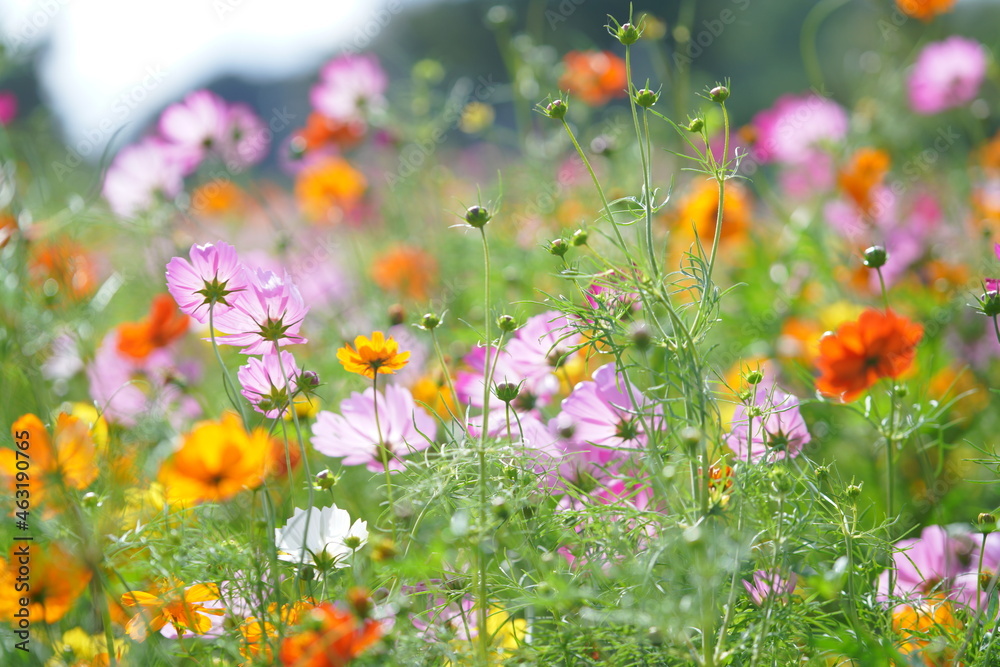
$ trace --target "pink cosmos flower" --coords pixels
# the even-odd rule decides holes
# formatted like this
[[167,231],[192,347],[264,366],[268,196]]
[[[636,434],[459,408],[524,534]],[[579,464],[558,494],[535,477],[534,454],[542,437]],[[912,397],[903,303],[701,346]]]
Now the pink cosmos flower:
[[761,411],[761,416],[748,416],[748,408],[742,404],[737,407],[732,422],[732,429],[725,442],[740,460],[752,463],[771,462],[798,455],[811,438],[800,412],[798,398],[788,394],[775,387],[769,390],[758,385],[754,400],[755,407]]
[[[988,607],[991,598],[997,595],[995,589],[990,596],[987,589],[989,583],[1000,569],[1000,533],[992,533],[987,535],[984,546],[978,535],[974,536],[975,545],[969,557],[969,570],[956,576],[954,580],[954,597],[959,603],[968,607],[975,611]],[[980,552],[982,552],[982,570],[979,569],[980,559]]]
[[562,403],[562,412],[570,417],[574,430],[574,437],[596,446],[595,457],[599,463],[605,464],[622,456],[621,450],[642,448],[646,445],[648,434],[644,431],[642,415],[647,425],[655,430],[662,427],[659,410],[636,388],[631,389],[636,401],[630,399],[622,376],[616,372],[615,363],[603,365],[593,374],[593,381],[580,382]]
[[114,213],[125,218],[134,217],[150,209],[160,199],[173,199],[183,190],[183,179],[187,164],[186,157],[175,148],[161,139],[151,137],[125,148],[117,155],[106,173],[102,193]]
[[230,110],[225,100],[209,90],[199,90],[191,93],[181,102],[169,106],[161,115],[159,121],[159,133],[168,141],[194,155],[199,162],[213,151],[223,154],[232,146],[232,134],[230,128]]
[[239,368],[237,377],[241,385],[241,392],[253,406],[255,410],[272,419],[277,418],[285,412],[291,398],[298,388],[298,380],[301,373],[292,354],[282,349],[279,356],[273,353],[265,353],[262,358],[251,357],[247,364]]
[[756,132],[752,155],[759,162],[775,161],[790,164],[799,164],[810,160],[814,151],[829,143],[836,143],[845,137],[848,129],[848,116],[844,108],[832,100],[811,93],[800,96],[785,95],[779,98],[771,108],[760,112],[753,118],[752,125]]
[[[528,418],[541,419],[540,408],[548,404],[559,388],[559,381],[552,373],[536,374],[530,380],[526,375],[532,368],[531,364],[520,363],[506,350],[493,348],[491,352],[491,363],[494,367],[492,379],[492,395],[490,399],[489,435],[498,436],[506,435],[508,428],[516,435],[519,429],[517,422]],[[471,369],[456,373],[455,389],[460,401],[474,408],[482,409],[485,377],[485,348],[474,348],[462,361]],[[496,388],[503,383],[519,387],[517,396],[510,404],[512,414],[508,415],[507,405],[495,395]],[[469,434],[478,437],[482,427],[482,416],[477,416],[469,419]]]
[[260,268],[253,271],[246,271],[248,282],[246,289],[234,295],[231,309],[219,314],[215,319],[216,328],[227,335],[217,338],[218,343],[238,346],[246,345],[240,352],[247,355],[258,355],[274,351],[276,345],[285,345],[305,343],[306,339],[297,334],[309,309],[286,272],[283,277]]
[[967,531],[953,531],[941,526],[929,526],[923,529],[920,537],[901,540],[894,545],[896,549],[892,556],[894,572],[894,587],[890,590],[889,585],[890,573],[886,570],[879,575],[876,587],[878,600],[885,602],[893,598],[901,598],[905,600],[919,600],[933,594],[952,595],[955,577],[968,570],[969,566],[976,567],[972,560],[975,543]]
[[912,109],[918,113],[927,115],[962,106],[974,99],[985,76],[987,67],[987,51],[983,45],[974,40],[958,36],[953,36],[945,40],[929,44],[921,51],[908,78],[909,98]]
[[753,573],[753,581],[743,580],[743,584],[754,603],[759,607],[763,607],[768,599],[774,597],[787,599],[793,591],[797,582],[797,574],[793,572],[786,581],[778,572],[769,572],[762,570],[758,570]]
[[0,126],[6,126],[15,119],[18,109],[18,100],[15,94],[9,91],[0,91]]
[[235,248],[224,242],[220,241],[214,244],[194,245],[189,252],[190,260],[175,256],[166,266],[167,287],[182,312],[202,323],[208,322],[210,308],[214,306],[213,312],[216,316],[230,309],[235,295],[247,289],[248,283],[244,266],[240,261]]
[[[409,390],[396,385],[387,385],[384,392],[378,392],[376,400],[374,388],[369,388],[363,393],[355,393],[340,403],[340,415],[322,410],[317,416],[313,429],[312,443],[316,450],[330,457],[343,457],[343,465],[366,465],[370,471],[384,470],[383,454],[388,457],[389,470],[400,470],[404,467],[401,457],[428,447],[436,434],[436,420],[423,409],[417,406]],[[378,423],[375,417],[377,399]]]
[[515,367],[514,372],[534,386],[545,381],[568,361],[572,352],[583,340],[582,336],[576,328],[572,327],[567,317],[558,311],[549,311],[530,318],[517,332],[506,348]]
[[377,58],[373,55],[344,55],[333,60],[326,64],[321,72],[320,80],[311,90],[310,97],[313,107],[320,113],[336,121],[348,121],[363,120],[370,112],[382,109],[385,105],[384,94],[388,85],[388,79]]
[[258,163],[266,157],[270,143],[271,134],[268,128],[259,116],[247,105],[238,103],[229,106],[227,125],[228,138],[221,148],[223,158],[230,169],[238,172]]

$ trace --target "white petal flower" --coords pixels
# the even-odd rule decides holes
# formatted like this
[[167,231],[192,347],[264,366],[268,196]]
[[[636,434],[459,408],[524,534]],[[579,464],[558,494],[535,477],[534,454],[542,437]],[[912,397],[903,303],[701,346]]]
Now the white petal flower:
[[[367,523],[359,519],[352,524],[349,513],[335,506],[320,508],[312,508],[308,511],[297,508],[285,527],[275,530],[275,538],[280,560],[316,565],[318,560],[322,564],[332,564],[332,567],[346,567],[351,553],[364,545],[368,537]],[[306,532],[308,516],[308,534]],[[348,547],[348,542],[354,543]]]

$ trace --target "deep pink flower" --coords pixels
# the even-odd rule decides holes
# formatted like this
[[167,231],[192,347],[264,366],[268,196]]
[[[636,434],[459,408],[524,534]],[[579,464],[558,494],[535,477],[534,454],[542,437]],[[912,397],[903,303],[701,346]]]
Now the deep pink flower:
[[921,51],[908,78],[910,104],[914,111],[921,114],[934,114],[947,109],[963,106],[975,98],[986,73],[987,65],[987,51],[983,45],[974,40],[958,36],[953,36],[945,40],[929,44]]
[[275,353],[265,353],[262,358],[251,357],[247,364],[239,368],[237,377],[241,385],[241,392],[253,406],[255,410],[272,419],[281,416],[285,411],[298,386],[298,379],[301,373],[292,354],[282,349],[280,359]]
[[616,372],[615,363],[608,363],[594,372],[593,381],[580,382],[562,403],[562,412],[570,417],[575,438],[599,448],[594,454],[599,463],[604,464],[622,457],[621,450],[643,448],[646,444],[648,435],[643,428],[643,420],[654,430],[662,427],[660,412],[637,388],[631,389],[636,402],[630,399],[622,376]]
[[230,309],[237,294],[247,289],[246,269],[240,261],[235,249],[227,243],[220,241],[214,244],[194,245],[189,252],[190,261],[180,257],[173,257],[166,267],[167,288],[177,303],[181,311],[202,323],[207,323],[209,316],[209,309],[214,303],[214,312],[216,316]]
[[752,124],[756,134],[751,155],[759,162],[775,161],[790,164],[799,164],[810,160],[814,151],[825,144],[838,142],[846,136],[848,125],[848,113],[836,102],[812,93],[800,96],[786,95],[779,98],[771,108],[760,112],[753,118]]
[[200,160],[213,151],[223,155],[232,145],[232,135],[230,129],[230,110],[225,100],[209,90],[199,90],[191,93],[181,102],[172,105],[165,109],[159,120],[159,132],[166,140],[188,151]]
[[182,191],[184,174],[186,169],[186,157],[174,147],[160,139],[151,137],[123,149],[114,159],[107,171],[102,191],[112,210],[121,217],[134,217],[150,209],[160,199],[173,199]]
[[366,465],[372,471],[384,470],[382,447],[389,459],[389,470],[400,470],[404,467],[400,457],[428,448],[436,433],[436,420],[422,408],[417,406],[408,389],[394,385],[387,385],[384,392],[378,392],[378,422],[375,413],[376,408],[374,388],[369,388],[363,393],[354,392],[340,404],[341,415],[322,410],[317,416],[313,429],[312,443],[316,450],[330,457],[343,457],[343,465]]
[[310,97],[313,107],[320,113],[336,121],[349,121],[362,120],[373,110],[377,111],[385,106],[384,94],[388,85],[388,79],[377,58],[373,55],[345,55],[328,62],[321,71],[320,80],[311,90]]
[[740,460],[752,463],[771,462],[798,455],[811,438],[800,412],[798,398],[773,387],[768,389],[758,385],[754,400],[754,408],[762,412],[760,416],[748,416],[750,411],[742,404],[737,407],[732,422],[732,429],[726,438],[726,443]]
[[0,126],[6,126],[16,117],[18,109],[18,100],[15,94],[10,91],[0,91]]
[[760,607],[764,606],[768,598],[774,597],[779,598],[788,598],[794,589],[797,582],[797,574],[793,572],[786,580],[777,572],[769,572],[762,570],[758,570],[753,573],[753,581],[743,580],[743,584],[754,603]]
[[215,319],[216,328],[227,335],[217,338],[218,343],[245,347],[240,352],[249,355],[257,355],[274,351],[276,344],[283,345],[306,343],[306,339],[298,335],[302,323],[309,310],[287,273],[283,276],[261,269],[246,272],[248,280],[247,289],[234,295],[231,309],[219,314]]

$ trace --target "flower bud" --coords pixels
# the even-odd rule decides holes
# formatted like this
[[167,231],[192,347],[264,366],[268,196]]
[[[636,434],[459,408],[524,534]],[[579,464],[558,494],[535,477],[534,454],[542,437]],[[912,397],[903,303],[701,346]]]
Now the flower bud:
[[720,104],[726,101],[730,95],[729,89],[725,86],[720,85],[713,88],[709,91],[709,96],[712,101]]
[[391,304],[388,309],[388,314],[390,325],[391,326],[402,324],[405,320],[405,310],[401,304]]
[[425,313],[422,317],[419,324],[420,328],[430,331],[436,328],[440,325],[441,321],[439,316],[433,313]]
[[987,292],[980,300],[980,311],[988,317],[995,317],[1000,315],[1000,293],[996,292]]
[[549,253],[555,256],[562,257],[566,255],[570,247],[566,240],[560,238],[551,240],[547,248]]
[[492,511],[496,517],[502,520],[507,519],[510,515],[510,509],[506,499],[501,496],[496,496],[491,500]]
[[509,333],[517,329],[517,323],[514,317],[505,314],[497,318],[497,325],[502,332]]
[[814,474],[818,481],[824,481],[829,477],[830,471],[828,466],[822,465],[824,466],[818,466],[813,470]]
[[336,476],[327,469],[315,474],[314,481],[314,488],[321,490],[329,490],[333,488],[339,480],[339,476]]
[[775,491],[780,494],[784,494],[791,490],[793,485],[793,481],[788,474],[787,470],[781,467],[776,467],[771,470],[769,474],[772,486]]
[[697,118],[691,119],[687,127],[688,130],[693,133],[700,133],[704,126],[704,120],[699,117],[695,117]]
[[645,88],[638,91],[635,96],[635,103],[644,108],[652,107],[657,101],[659,96],[657,92]]
[[648,349],[652,343],[652,335],[649,328],[645,322],[637,322],[630,328],[630,338],[632,343],[638,350],[643,351]]
[[482,228],[492,219],[492,214],[484,206],[475,205],[468,208],[465,215],[465,221],[471,226],[475,228]]
[[306,371],[301,374],[300,381],[301,386],[309,388],[314,388],[320,386],[320,378],[317,372],[313,371]]
[[352,587],[347,591],[346,598],[350,606],[357,616],[363,619],[369,616],[372,606],[371,596],[368,590],[362,587]]
[[545,114],[549,117],[558,120],[564,119],[568,110],[568,106],[566,102],[560,99],[556,99],[549,103],[545,108]]
[[629,23],[625,23],[618,27],[613,33],[620,43],[626,46],[633,44],[638,41],[642,33],[641,29]]
[[495,394],[499,400],[506,404],[510,403],[516,399],[520,391],[520,385],[508,382],[497,384],[495,390]]
[[991,513],[980,513],[977,518],[977,524],[983,532],[990,532],[996,527],[996,517]]
[[348,549],[355,550],[361,546],[361,539],[357,536],[353,535],[349,535],[344,538],[343,543]]
[[701,432],[693,427],[689,426],[682,429],[679,433],[682,444],[687,451],[693,452],[701,441]]
[[885,265],[887,258],[887,253],[885,248],[881,246],[871,246],[864,251],[863,265],[872,269],[877,269]]
[[578,229],[572,234],[571,241],[572,245],[577,246],[582,246],[587,244],[589,236],[587,231],[583,229]]
[[852,484],[847,486],[846,491],[847,496],[852,499],[855,499],[861,495],[862,491],[862,485]]
[[746,382],[750,385],[758,385],[763,379],[763,373],[759,370],[754,370],[749,372],[746,376]]

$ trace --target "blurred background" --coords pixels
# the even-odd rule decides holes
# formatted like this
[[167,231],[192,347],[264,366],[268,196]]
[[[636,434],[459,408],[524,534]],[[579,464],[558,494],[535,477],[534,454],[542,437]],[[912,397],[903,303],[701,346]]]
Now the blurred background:
[[[161,110],[195,88],[208,87],[230,100],[249,102],[262,117],[293,116],[284,133],[303,123],[309,111],[308,91],[322,63],[341,52],[366,51],[377,53],[392,78],[408,77],[415,63],[429,58],[444,64],[448,82],[464,77],[508,84],[511,49],[555,67],[563,54],[572,49],[612,48],[612,39],[603,28],[608,14],[626,20],[630,2],[587,0],[515,0],[500,6],[494,2],[411,0],[176,0],[1,0],[0,30],[4,51],[1,87],[17,94],[22,119],[43,104],[54,115],[63,140],[83,160],[97,165],[107,146],[113,151],[140,136]],[[674,85],[678,92],[728,77],[738,84],[732,112],[740,123],[784,93],[822,84],[836,99],[902,57],[915,42],[955,33],[970,35],[995,48],[1000,5],[996,0],[960,0],[955,10],[929,26],[899,15],[891,0],[822,0],[818,2],[762,2],[758,0],[672,0],[634,4],[635,15],[648,12],[659,21],[652,27],[690,57],[692,86]],[[672,82],[663,44],[648,43],[635,64],[639,75],[670,92]],[[497,99],[497,123],[513,125],[512,113],[502,97],[537,101],[554,91],[541,90],[530,77],[522,77],[517,91],[505,91]],[[687,101],[678,95],[675,112],[687,112]],[[823,21],[812,42],[809,33]]]

